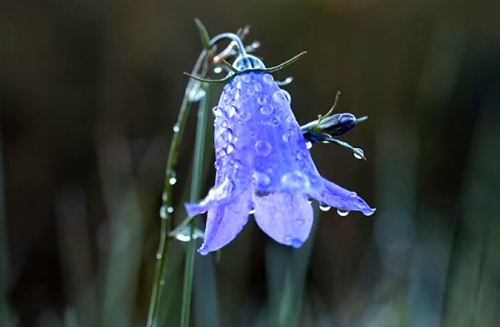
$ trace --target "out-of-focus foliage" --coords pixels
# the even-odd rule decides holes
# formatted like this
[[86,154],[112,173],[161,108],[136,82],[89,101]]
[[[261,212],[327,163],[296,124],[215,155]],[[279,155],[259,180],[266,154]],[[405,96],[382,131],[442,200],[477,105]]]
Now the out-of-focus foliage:
[[[3,178],[0,182],[0,326],[45,326],[144,326],[159,233],[159,210],[167,148],[187,80],[182,72],[189,71],[202,48],[192,18],[200,17],[212,35],[252,24],[250,39],[258,39],[262,45],[258,52],[270,67],[305,49],[309,55],[276,75],[277,80],[293,74],[295,81],[287,88],[293,97],[292,106],[300,123],[310,122],[329,109],[338,89],[343,92],[337,111],[370,116],[343,139],[363,148],[368,161],[354,160],[352,153],[334,145],[316,145],[312,151],[321,174],[362,195],[378,212],[370,218],[354,213],[340,218],[334,210],[319,213],[314,235],[301,250],[286,249],[274,243],[251,224],[222,252],[218,261],[196,257],[192,324],[196,326],[465,326],[497,326],[500,316],[500,263],[497,252],[500,245],[500,151],[500,30],[497,24],[500,1],[324,1],[127,1],[35,1],[19,0],[0,3],[0,119]],[[162,298],[165,326],[178,325],[185,244],[174,241],[167,271],[168,293]],[[195,117],[193,113],[180,155],[175,192],[175,225],[186,218],[181,199],[187,199]],[[213,168],[207,167],[206,187],[213,184]]]

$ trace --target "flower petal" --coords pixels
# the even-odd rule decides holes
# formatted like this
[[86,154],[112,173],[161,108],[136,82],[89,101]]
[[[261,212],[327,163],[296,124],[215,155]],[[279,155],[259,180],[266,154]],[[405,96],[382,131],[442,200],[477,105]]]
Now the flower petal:
[[296,248],[300,247],[307,239],[310,233],[313,222],[313,210],[309,203],[306,195],[301,193],[275,193],[262,196],[258,191],[253,197],[255,212],[254,216],[259,227],[272,238],[279,243],[286,245],[290,245]]
[[361,211],[364,215],[369,216],[373,214],[376,209],[370,208],[368,204],[354,192],[352,192],[341,187],[334,183],[327,180],[323,178],[324,186],[323,188],[316,192],[309,193],[310,196],[314,198],[320,202],[324,203],[332,207],[352,211]]
[[210,252],[218,250],[233,240],[240,232],[246,223],[248,219],[251,202],[251,187],[246,190],[235,200],[228,204],[210,208],[208,212],[204,241],[198,252],[204,256]]
[[192,203],[186,203],[185,207],[189,215],[192,216],[206,212],[211,208],[228,204],[239,196],[246,189],[250,182],[250,171],[237,160],[232,160],[230,161],[225,161],[224,165],[217,170],[216,177],[215,187],[211,189],[206,197],[200,202],[196,204]]
[[[237,75],[224,89],[219,105],[217,114],[225,120],[224,126],[231,130],[234,152],[242,162],[251,167],[253,174],[253,183],[258,189],[269,193],[307,191],[317,190],[323,186],[321,180],[306,146],[306,141],[296,120],[291,109],[289,94],[279,88],[271,75],[258,72]],[[216,128],[223,125],[216,122]],[[216,140],[219,134],[225,135],[221,132],[216,134]]]

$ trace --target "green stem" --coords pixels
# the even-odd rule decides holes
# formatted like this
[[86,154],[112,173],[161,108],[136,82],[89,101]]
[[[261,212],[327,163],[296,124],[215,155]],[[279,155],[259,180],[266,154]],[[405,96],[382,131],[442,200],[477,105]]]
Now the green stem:
[[[173,207],[172,198],[172,185],[170,182],[177,160],[178,150],[185,127],[191,103],[192,91],[200,84],[197,81],[190,79],[188,83],[175,126],[165,170],[165,175],[163,197],[163,201],[161,227],[161,231],[159,247],[156,256],[157,259],[149,309],[147,327],[158,327],[159,306],[162,290],[165,284],[164,279],[164,274],[170,239],[168,235],[171,228],[171,210],[167,210]],[[203,65],[207,56],[207,51],[205,50],[200,54],[192,72],[195,74],[202,70],[202,75],[205,75],[206,68]]]
[[[200,102],[198,113],[195,144],[193,160],[193,169],[190,193],[190,201],[194,202],[198,200],[200,196],[201,182],[205,143],[208,115],[208,107],[209,103],[208,94],[208,87],[207,87],[205,96]],[[190,318],[194,263],[195,256],[196,240],[194,236],[195,220],[191,220],[189,224],[191,238],[188,244],[185,262],[184,283],[182,303],[180,327],[188,327]]]

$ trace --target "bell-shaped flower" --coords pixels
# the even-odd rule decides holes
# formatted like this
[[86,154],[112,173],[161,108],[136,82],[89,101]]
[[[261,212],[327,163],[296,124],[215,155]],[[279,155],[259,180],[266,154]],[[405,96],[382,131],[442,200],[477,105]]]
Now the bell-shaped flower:
[[268,235],[279,243],[298,248],[308,239],[313,222],[313,211],[309,201],[309,197],[327,205],[345,211],[360,211],[365,215],[371,215],[376,210],[369,207],[366,202],[355,193],[347,190],[323,178],[317,170],[306,145],[306,141],[292,112],[290,104],[291,98],[287,91],[281,90],[271,75],[260,72],[249,72],[236,75],[224,88],[218,105],[212,109],[215,117],[216,184],[199,204],[186,204],[187,213],[192,216],[208,211],[204,242],[199,251],[203,255],[221,248],[231,242],[247,223],[250,211],[254,211],[254,216],[259,227]]

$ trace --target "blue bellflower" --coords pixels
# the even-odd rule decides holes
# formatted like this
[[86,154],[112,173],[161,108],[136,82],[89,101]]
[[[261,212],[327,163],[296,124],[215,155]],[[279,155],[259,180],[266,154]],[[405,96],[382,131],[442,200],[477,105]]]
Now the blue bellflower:
[[373,214],[375,210],[369,207],[366,202],[355,193],[347,190],[323,178],[317,170],[306,145],[306,141],[292,112],[290,104],[291,98],[286,90],[281,90],[271,75],[261,72],[248,72],[236,75],[224,88],[218,106],[214,107],[215,124],[216,177],[215,186],[199,204],[186,204],[187,213],[192,216],[208,212],[204,242],[198,252],[203,255],[221,248],[231,242],[247,223],[250,211],[254,211],[254,216],[259,227],[278,243],[298,248],[308,239],[313,222],[313,210],[307,197],[312,197],[320,202],[339,209],[360,211],[367,216]]

